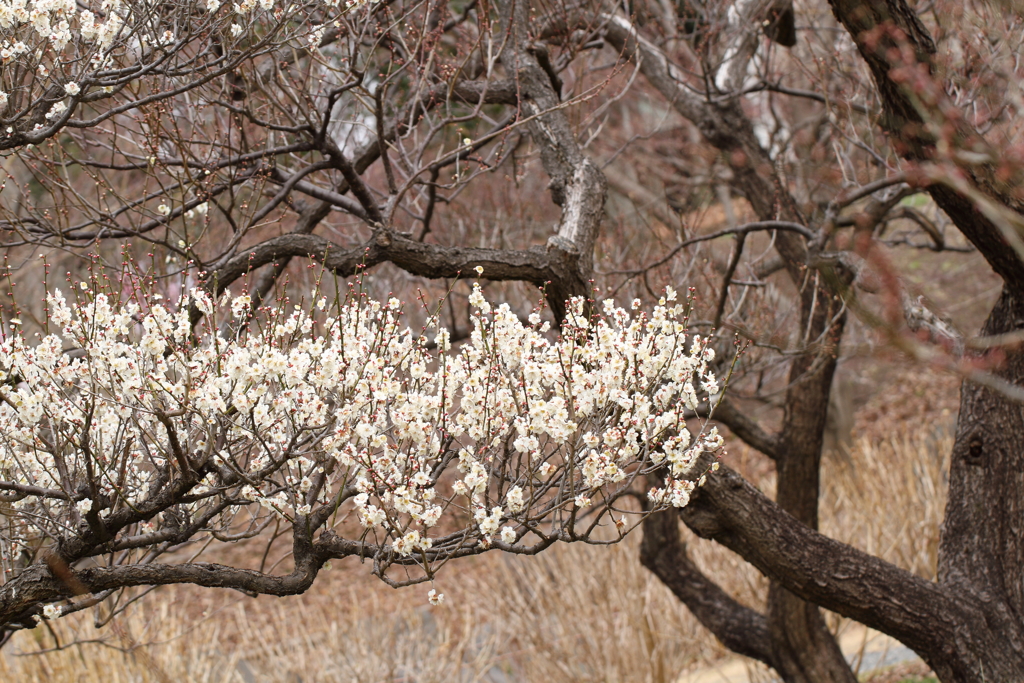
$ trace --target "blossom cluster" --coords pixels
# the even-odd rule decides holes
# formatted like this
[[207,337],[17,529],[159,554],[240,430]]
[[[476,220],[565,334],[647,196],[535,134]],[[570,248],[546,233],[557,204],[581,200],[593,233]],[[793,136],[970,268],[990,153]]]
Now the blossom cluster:
[[[248,323],[251,300],[245,295],[214,300],[202,289],[194,289],[173,309],[143,296],[122,305],[83,284],[71,303],[58,289],[47,297],[52,331],[29,345],[16,325],[0,345],[0,492],[23,492],[11,505],[26,537],[35,529],[56,535],[87,528],[91,514],[103,519],[119,509],[141,509],[175,477],[192,471],[196,480],[172,502],[203,529],[237,529],[239,517],[277,516],[302,524],[315,518],[366,539],[388,557],[424,559],[475,544],[512,549],[547,528],[567,529],[578,517],[604,509],[619,526],[625,511],[613,503],[641,475],[663,472],[664,484],[647,493],[655,507],[686,505],[697,458],[723,444],[715,428],[689,432],[683,411],[696,408],[699,397],[721,392],[708,363],[715,357],[705,338],[686,334],[684,310],[671,291],[651,313],[631,313],[607,300],[598,314],[586,318],[584,301],[570,301],[569,318],[558,335],[535,313],[523,322],[506,304],[494,306],[474,287],[471,336],[455,345],[448,330],[435,325],[418,334],[403,325],[403,306],[396,298],[383,303],[358,296],[332,302],[314,293],[308,305],[283,304]],[[152,512],[130,531],[139,535],[181,520]],[[196,310],[206,321],[194,326]]]

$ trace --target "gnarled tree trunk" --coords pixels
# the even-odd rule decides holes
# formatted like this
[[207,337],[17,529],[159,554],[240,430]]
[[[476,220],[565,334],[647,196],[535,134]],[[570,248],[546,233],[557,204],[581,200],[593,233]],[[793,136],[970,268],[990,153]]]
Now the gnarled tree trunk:
[[[923,657],[944,682],[1024,681],[1024,447],[1024,405],[1010,394],[1024,383],[1024,348],[1009,347],[993,376],[965,380],[951,466],[949,500],[941,540],[937,583],[929,582],[816,533],[821,438],[833,365],[829,360],[810,373],[811,356],[793,363],[783,429],[773,436],[747,424],[730,409],[717,416],[776,461],[779,474],[778,501],[772,502],[730,470],[708,480],[681,515],[691,529],[736,551],[772,579],[767,616],[741,606],[708,581],[687,558],[673,521],[653,516],[645,523],[642,559],[729,648],[773,666],[787,681],[845,680],[849,668],[828,666],[838,659],[834,639],[816,640],[823,628],[815,603],[896,637]],[[935,116],[945,116],[956,108],[933,102],[927,118],[921,110],[922,100],[896,72],[901,68],[932,70],[933,41],[905,0],[830,0],[835,14],[850,33],[872,71],[885,108],[884,125],[908,160],[930,161],[936,158]],[[981,332],[987,336],[1024,330],[1024,258],[1010,245],[1005,230],[980,212],[975,201],[947,185],[929,187],[932,197],[1004,280],[1004,290]],[[733,168],[755,210],[769,195],[754,146],[742,143],[742,126],[721,130],[691,114],[709,140],[721,149],[743,149],[729,159],[748,160],[746,168]],[[974,187],[1004,209],[1020,212],[1022,202],[986,167],[962,168]],[[651,52],[643,66],[653,84],[670,72],[639,39],[633,49]],[[977,138],[953,116],[946,121],[954,128],[953,142]],[[799,261],[783,242],[779,251],[791,267]]]

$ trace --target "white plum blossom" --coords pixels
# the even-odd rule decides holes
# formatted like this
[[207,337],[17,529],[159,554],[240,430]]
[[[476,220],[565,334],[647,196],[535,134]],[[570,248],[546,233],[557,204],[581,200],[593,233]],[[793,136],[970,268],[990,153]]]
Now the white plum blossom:
[[243,295],[234,299],[231,306],[232,314],[235,318],[240,318],[246,315],[251,304],[251,297],[247,295]]
[[96,22],[95,15],[90,10],[86,9],[81,12],[79,16],[79,32],[84,42],[91,42],[96,39],[100,25]]
[[515,486],[510,489],[506,495],[506,501],[512,513],[519,513],[525,508],[526,504],[522,492],[522,488],[518,486]]
[[52,44],[56,51],[61,52],[73,38],[70,28],[70,23],[66,20],[61,20],[58,25],[56,30],[52,31],[49,37]]
[[96,40],[101,50],[107,50],[112,44],[114,40],[118,35],[123,25],[121,17],[115,13],[110,15],[107,21],[99,25],[95,32]]
[[315,49],[318,49],[323,40],[326,29],[325,25],[318,25],[312,27],[309,34],[308,39],[310,46]]
[[67,108],[66,104],[62,101],[57,101],[59,102],[54,103],[50,109],[45,116],[46,119],[51,120],[60,117]]
[[496,533],[503,517],[503,509],[499,506],[495,506],[488,515],[485,507],[479,507],[476,512],[475,517],[478,523],[481,533],[485,537],[489,537]]
[[[59,505],[28,495],[12,507],[72,527],[95,510],[105,519],[114,500],[129,509],[156,487],[159,477],[195,470],[188,513],[199,518],[208,510],[230,531],[233,516],[339,521],[359,530],[378,563],[431,564],[463,550],[532,543],[531,529],[575,523],[657,472],[664,482],[647,493],[656,507],[686,506],[696,478],[711,472],[704,455],[720,450],[724,440],[709,424],[691,432],[678,405],[698,399],[695,387],[718,386],[708,369],[707,339],[688,343],[680,305],[632,313],[607,300],[599,314],[586,319],[582,300],[569,301],[568,319],[557,338],[535,323],[524,325],[507,304],[493,305],[474,287],[473,332],[459,345],[428,346],[426,336],[403,325],[403,303],[359,298],[329,303],[321,293],[259,311],[249,323],[250,295],[214,297],[204,288],[192,288],[173,306],[153,295],[118,299],[120,290],[99,291],[97,282],[84,282],[70,299],[57,290],[47,296],[49,331],[30,345],[19,325],[0,340],[0,379],[17,376],[18,383],[0,382],[0,480],[42,491],[95,491]],[[104,472],[119,473],[86,486],[84,442]],[[159,516],[139,521],[136,533],[164,523]],[[223,334],[221,322],[234,320],[239,329]],[[439,338],[448,333],[431,320]],[[623,525],[619,513],[606,524]],[[195,327],[194,310],[204,317]]]
[[45,38],[49,37],[52,32],[50,21],[50,16],[48,12],[42,9],[34,8],[29,15],[29,19],[33,25],[33,27],[40,37]]

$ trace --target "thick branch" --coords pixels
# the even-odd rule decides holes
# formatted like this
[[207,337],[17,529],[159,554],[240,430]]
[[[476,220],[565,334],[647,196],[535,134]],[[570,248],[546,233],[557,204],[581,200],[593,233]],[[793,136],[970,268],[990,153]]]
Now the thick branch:
[[946,645],[963,636],[962,625],[985,620],[970,601],[880,559],[828,538],[799,522],[730,469],[723,468],[696,492],[689,506],[682,510],[683,521],[699,535],[719,542],[737,553],[787,590],[802,598],[893,636],[920,654],[935,669],[940,665],[936,653],[952,650]]
[[779,436],[766,431],[755,421],[739,410],[729,400],[723,400],[717,405],[713,414],[714,419],[728,427],[732,432],[744,442],[774,460],[778,457]]
[[552,276],[544,252],[476,248],[446,247],[418,242],[389,231],[379,231],[375,238],[362,247],[347,249],[316,235],[288,234],[262,242],[231,260],[218,271],[218,293],[247,272],[286,256],[311,258],[321,262],[325,268],[344,277],[353,275],[362,267],[371,267],[387,260],[416,275],[434,278],[451,278],[482,265],[488,279],[502,280],[515,279],[541,285]]
[[75,571],[72,582],[56,577],[50,567],[43,563],[33,565],[5,585],[0,593],[0,624],[21,623],[29,626],[33,615],[38,613],[42,604],[72,597],[82,593],[81,587],[93,594],[135,586],[154,586],[186,583],[206,587],[230,588],[253,593],[279,596],[301,594],[310,587],[323,561],[305,563],[289,575],[275,576],[256,571],[209,563],[191,563],[178,565],[146,564],[106,567],[92,567]]
[[479,248],[448,247],[420,242],[388,230],[380,230],[373,239],[361,247],[346,249],[320,236],[305,234],[288,234],[262,242],[231,259],[210,276],[210,280],[216,282],[218,296],[233,282],[252,270],[286,257],[303,257],[318,261],[327,269],[343,277],[354,275],[362,268],[368,268],[383,262],[390,262],[412,274],[430,278],[452,278],[469,273],[478,266],[483,268],[485,277],[492,280],[511,280],[527,282],[543,288],[556,318],[564,318],[564,301],[574,295],[573,288],[578,277],[573,258],[555,250],[510,250]]
[[719,640],[732,651],[758,660],[775,668],[767,622],[763,615],[739,603],[701,572],[688,556],[686,547],[680,539],[677,515],[669,510],[650,515],[643,523],[643,539],[640,551],[641,562],[664,583]]
[[[686,77],[657,46],[644,38],[626,18],[618,14],[608,17],[605,37],[627,58],[634,59],[649,82],[721,152],[733,173],[733,184],[741,190],[762,222],[780,220],[799,225],[803,223],[798,206],[773,164],[772,158],[759,142],[738,98],[708,103],[685,90]],[[816,526],[821,438],[834,361],[821,355],[833,353],[831,348],[823,348],[816,354],[795,359],[791,369],[784,421],[777,450],[779,503],[805,523]],[[791,683],[810,681],[849,682],[856,680],[817,611],[772,586],[769,603],[769,621],[773,652],[781,675]],[[829,282],[815,276],[812,284],[807,278],[808,247],[805,241],[789,231],[776,232],[775,246],[783,260],[791,281],[801,289],[801,320],[805,340],[829,335],[837,343],[842,331],[842,320],[832,325],[834,292]],[[730,87],[738,88],[740,83],[730,82]]]

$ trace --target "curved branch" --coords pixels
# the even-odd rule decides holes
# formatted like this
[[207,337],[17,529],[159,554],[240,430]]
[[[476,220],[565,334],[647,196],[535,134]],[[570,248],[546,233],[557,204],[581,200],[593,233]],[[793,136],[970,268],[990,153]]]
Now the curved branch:
[[774,460],[778,458],[779,436],[766,431],[758,423],[736,408],[732,402],[726,399],[721,401],[715,408],[713,416],[714,420],[723,424],[729,428],[731,432],[748,445]]
[[0,589],[0,623],[9,624],[16,623],[31,624],[33,615],[38,613],[42,604],[89,593],[95,594],[127,587],[168,585],[185,583],[205,587],[229,588],[259,594],[282,596],[303,593],[311,586],[325,558],[306,558],[288,575],[276,576],[257,571],[210,563],[190,563],[175,565],[153,564],[134,564],[122,566],[96,567],[72,570],[65,565],[62,569],[49,566],[45,563],[34,564]]
[[[301,181],[292,183],[293,190],[327,203],[359,218],[365,222],[371,222],[362,206],[356,201],[342,194]],[[270,180],[276,183],[286,183],[289,179],[276,167],[270,171]]]
[[694,615],[707,628],[731,651],[760,661],[771,667],[778,669],[771,647],[771,640],[766,618],[761,614],[739,603],[701,572],[688,556],[686,547],[680,538],[677,515],[668,510],[650,515],[644,520],[640,557],[642,564],[658,577]]
[[854,548],[829,538],[800,523],[729,468],[724,467],[696,491],[689,506],[680,511],[684,522],[701,537],[712,539],[731,549],[793,594],[895,637],[926,659],[933,668],[940,666],[935,653],[948,650],[947,644],[963,637],[962,624],[984,622],[984,617],[967,596],[953,595],[943,587]]
[[604,174],[581,150],[551,79],[538,60],[538,52],[530,37],[529,3],[503,0],[498,5],[504,31],[509,35],[499,59],[505,69],[516,76],[515,82],[523,110],[531,117],[528,126],[532,138],[540,150],[542,165],[550,178],[549,189],[553,201],[563,209],[556,234],[548,240],[548,250],[561,252],[572,264],[572,270],[565,273],[563,285],[571,296],[588,296],[592,290],[589,281],[592,270],[594,244],[604,215],[604,206],[607,194],[607,184]]
[[[70,496],[63,491],[5,481],[0,481],[0,491],[8,491],[16,494],[31,495],[36,497],[60,500],[77,500],[84,499],[85,495],[75,496]],[[0,495],[0,500],[5,500],[4,496]]]
[[476,248],[446,247],[418,242],[390,231],[380,230],[374,239],[362,246],[348,250],[320,236],[303,234],[289,234],[267,240],[249,249],[229,261],[214,273],[218,295],[230,284],[246,273],[283,257],[308,257],[321,262],[325,268],[344,277],[386,261],[391,262],[413,274],[433,278],[455,277],[478,266],[483,267],[488,279],[505,280],[515,279],[542,285],[552,277],[545,252]]
[[[742,94],[754,93],[764,91],[772,92],[801,98],[810,99],[825,104],[830,104],[834,105],[839,104],[825,95],[814,91],[784,86],[779,83],[763,82],[745,89]],[[871,109],[863,105],[851,102],[842,102],[841,106],[862,114],[870,114],[874,113]]]
[[[722,103],[708,102],[686,88],[687,77],[660,48],[643,37],[628,18],[617,14],[604,16],[604,34],[609,43],[626,59],[634,60],[650,84],[684,117],[693,123],[708,142],[723,153],[734,175],[734,184],[743,191],[759,219],[766,221],[781,219],[799,224],[803,220],[796,202],[785,184],[775,171],[772,159],[758,141],[749,118],[745,115],[737,98]],[[778,235],[776,246],[785,261],[791,279],[798,284],[802,280],[807,253],[806,244],[784,231]]]
[[359,247],[347,249],[317,235],[292,233],[267,240],[230,259],[207,276],[207,282],[215,283],[215,293],[219,296],[232,283],[247,273],[267,264],[289,257],[307,257],[322,263],[325,268],[343,277],[354,275],[361,269],[389,262],[414,275],[430,278],[454,278],[482,266],[486,278],[492,280],[510,280],[527,282],[542,288],[557,320],[564,319],[566,300],[577,294],[579,255],[556,249],[511,250],[480,248],[448,247],[420,242],[389,230],[379,230],[370,241]]

